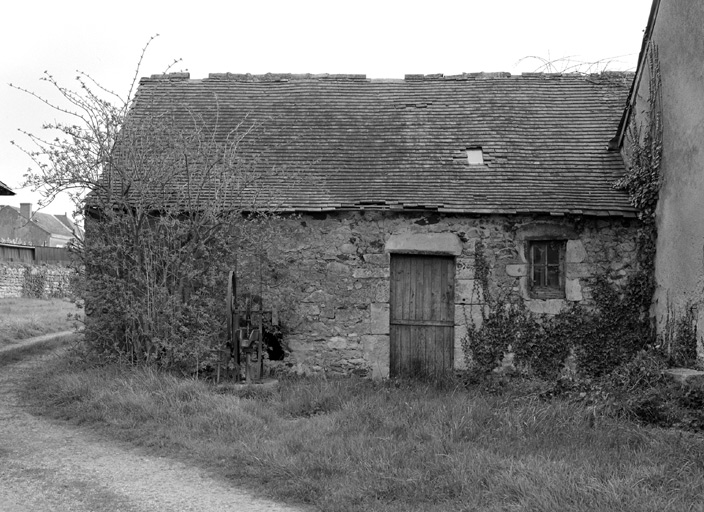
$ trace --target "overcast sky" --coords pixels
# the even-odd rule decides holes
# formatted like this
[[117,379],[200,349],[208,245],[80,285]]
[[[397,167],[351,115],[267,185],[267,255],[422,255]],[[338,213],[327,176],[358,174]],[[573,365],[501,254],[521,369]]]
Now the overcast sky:
[[[39,195],[20,187],[25,170],[33,163],[9,141],[27,142],[16,129],[39,133],[43,122],[54,120],[54,112],[36,100],[7,86],[11,83],[42,93],[50,93],[39,79],[46,70],[70,87],[78,69],[90,74],[101,84],[124,96],[128,91],[141,49],[153,34],[161,35],[151,44],[139,76],[161,73],[176,59],[182,59],[171,71],[189,71],[192,78],[202,78],[213,72],[254,73],[359,73],[371,78],[402,78],[404,74],[506,71],[515,74],[539,69],[541,61],[528,56],[554,60],[569,57],[572,62],[608,61],[611,70],[634,70],[652,0],[529,0],[400,1],[382,0],[326,1],[232,0],[219,2],[204,0],[184,3],[123,0],[119,2],[20,0],[3,6],[0,27],[0,180],[15,190],[17,196],[0,196],[0,204],[38,203]],[[62,199],[44,209],[50,213],[71,212],[72,205]]]

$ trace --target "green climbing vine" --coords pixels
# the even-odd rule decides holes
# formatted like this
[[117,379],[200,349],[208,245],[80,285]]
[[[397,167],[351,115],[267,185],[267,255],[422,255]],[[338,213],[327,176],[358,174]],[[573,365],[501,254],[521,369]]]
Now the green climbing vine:
[[511,286],[505,286],[492,294],[489,285],[490,266],[486,257],[484,244],[478,242],[475,252],[475,284],[481,288],[486,305],[481,310],[481,322],[475,321],[473,315],[465,315],[467,330],[464,342],[466,365],[486,374],[499,367],[508,353],[513,354],[513,365],[521,372],[552,381],[570,370],[565,365],[570,355],[574,355],[575,369],[579,375],[590,378],[601,377],[627,361],[652,342],[652,330],[647,313],[649,302],[635,282],[637,276],[632,276],[624,286],[620,286],[601,276],[590,282],[593,293],[593,305],[571,304],[555,315],[540,315],[529,312],[521,299],[510,294]]
[[648,47],[647,71],[648,85],[647,111],[643,120],[632,118],[628,126],[627,171],[615,184],[614,189],[627,191],[631,203],[637,210],[641,224],[637,240],[638,244],[639,274],[632,284],[640,289],[642,294],[649,302],[652,298],[655,288],[654,268],[657,234],[655,217],[661,182],[662,137],[661,89],[662,85],[657,46],[651,43]]
[[630,161],[625,175],[616,182],[615,189],[624,190],[628,192],[632,205],[638,209],[638,215],[646,228],[653,227],[661,181],[660,170],[662,151],[661,76],[659,65],[657,46],[650,44],[648,52],[648,104],[646,118],[640,122],[636,119],[632,119],[628,126],[628,133],[629,145],[628,152]]
[[[626,173],[615,185],[616,189],[628,191],[632,203],[638,210],[642,226],[638,234],[638,251],[640,268],[634,284],[641,292],[643,300],[650,301],[655,291],[655,259],[657,235],[656,211],[662,179],[661,166],[663,148],[662,83],[657,46],[651,43],[648,47],[647,73],[648,83],[647,109],[643,120],[632,119],[629,125],[628,146],[629,165]],[[668,364],[675,366],[690,366],[695,364],[697,338],[694,311],[690,303],[684,307],[679,315],[669,305],[663,333],[659,342],[659,347]]]

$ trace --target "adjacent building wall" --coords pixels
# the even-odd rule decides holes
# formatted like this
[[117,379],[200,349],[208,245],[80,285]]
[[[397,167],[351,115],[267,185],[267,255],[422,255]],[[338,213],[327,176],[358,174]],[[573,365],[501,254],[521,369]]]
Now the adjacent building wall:
[[0,240],[11,241],[20,241],[25,244],[39,246],[50,245],[50,235],[44,230],[32,222],[21,216],[17,211],[10,207],[0,207]]
[[[600,273],[619,281],[634,270],[636,221],[628,219],[494,216],[472,217],[431,213],[361,212],[307,214],[286,220],[282,232],[270,250],[271,261],[264,264],[263,285],[258,282],[256,264],[249,273],[242,267],[239,280],[240,292],[264,290],[265,310],[273,306],[278,310],[290,355],[281,364],[299,372],[361,373],[381,377],[389,375],[389,242],[418,235],[421,245],[429,234],[446,233],[456,237],[461,252],[456,258],[455,309],[455,366],[460,367],[465,363],[461,345],[468,318],[480,324],[485,301],[475,282],[475,254],[479,242],[490,268],[491,290],[503,289],[527,302],[528,309],[538,314],[554,314],[570,302],[591,302],[590,279]],[[537,300],[528,297],[525,241],[537,237],[565,239],[566,295],[564,299]]]
[[[659,333],[665,335],[673,321],[686,316],[688,310],[692,309],[698,319],[699,355],[704,358],[702,343],[704,336],[704,1],[661,0],[655,7],[650,29],[650,40],[657,48],[662,87],[661,108],[663,126],[662,141],[663,145],[661,167],[662,183],[656,216],[658,237],[655,266],[656,288],[653,306]],[[640,67],[641,76],[637,90],[631,123],[644,123],[648,117],[649,75],[648,58],[644,55]],[[628,144],[624,144],[624,149],[628,158]]]

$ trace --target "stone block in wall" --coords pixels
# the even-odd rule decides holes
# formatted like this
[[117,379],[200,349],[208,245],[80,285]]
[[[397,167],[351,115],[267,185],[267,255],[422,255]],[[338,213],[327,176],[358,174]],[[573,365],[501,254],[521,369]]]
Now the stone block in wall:
[[483,291],[479,282],[473,279],[457,279],[455,285],[455,304],[480,304],[484,302]]
[[384,278],[388,278],[390,274],[389,267],[384,267],[382,268],[355,268],[353,271],[353,277],[357,279]]
[[328,263],[326,267],[328,272],[328,273],[341,275],[350,274],[351,270],[349,266],[342,263],[335,261],[333,261]]
[[568,263],[581,263],[585,261],[587,257],[587,253],[581,240],[568,240],[566,244],[565,257],[565,261]]
[[488,313],[488,306],[484,305],[455,305],[454,319],[456,335],[458,326],[465,326],[469,324],[473,325],[478,329],[482,327],[484,315]]
[[511,246],[512,247],[505,247],[498,249],[494,252],[497,260],[517,260],[519,256],[518,252],[515,247]]
[[528,275],[528,264],[510,264],[506,266],[506,274],[511,277],[524,277]]
[[462,371],[467,369],[467,365],[466,362],[463,348],[460,344],[460,346],[455,345],[454,349],[454,353],[453,357],[454,357],[453,367],[455,370]]
[[539,314],[556,315],[566,307],[567,303],[565,299],[547,299],[545,300],[534,299],[526,301],[526,305],[529,311],[533,313]]
[[575,302],[583,300],[583,297],[581,285],[579,279],[571,279],[567,278],[565,281],[565,297],[567,301],[571,301]]
[[332,294],[328,293],[321,290],[317,290],[310,293],[306,297],[302,299],[302,302],[307,303],[316,303],[321,305],[325,304],[332,299]]
[[613,272],[617,272],[623,269],[627,266],[627,263],[622,260],[618,259],[611,261],[609,267]]
[[328,349],[335,350],[342,350],[348,348],[348,341],[346,337],[340,336],[335,336],[328,339],[326,344]]
[[460,325],[456,325],[454,329],[454,369],[459,370],[463,370],[467,368],[465,361],[465,357],[463,343],[465,340],[467,333],[467,327],[464,323]]
[[364,254],[363,257],[364,261],[369,264],[381,267],[385,267],[389,266],[389,253],[384,253],[376,254],[375,252],[370,254]]
[[584,263],[571,263],[567,262],[565,266],[566,277],[569,279],[573,279],[586,278],[591,277],[594,273],[595,266]]
[[364,335],[362,339],[364,358],[372,371],[372,378],[376,379],[387,378],[389,374],[389,364],[390,341],[388,335]]
[[376,302],[389,302],[390,296],[390,285],[388,280],[378,280],[374,286],[374,291],[373,300]]
[[475,262],[474,258],[458,258],[456,262],[456,279],[464,280],[467,279],[474,279],[475,275]]
[[628,241],[626,242],[622,242],[618,244],[617,249],[619,252],[623,254],[632,252],[636,250],[636,243],[632,241]]
[[336,308],[335,313],[335,323],[341,327],[347,327],[365,321],[367,318],[368,313],[363,309],[353,306]]
[[463,242],[462,255],[473,256],[476,252],[476,245],[480,239],[477,238],[471,238]]
[[371,334],[389,334],[389,303],[372,303],[370,307],[371,319],[371,325],[370,330]]
[[357,247],[353,244],[347,243],[340,246],[340,252],[343,254],[356,254],[357,250]]
[[333,320],[330,324],[323,322],[318,321],[314,322],[304,322],[302,327],[299,324],[300,332],[305,332],[309,336],[315,339],[322,339],[326,337],[337,333],[336,327]]
[[307,303],[303,303],[298,305],[297,310],[299,315],[304,316],[309,319],[316,317],[320,315],[320,307],[316,304]]
[[450,233],[413,233],[405,232],[391,235],[387,241],[385,248],[386,252],[393,253],[399,252],[409,254],[445,254],[459,256],[463,251],[463,244],[457,235]]
[[289,349],[293,353],[306,352],[315,350],[319,347],[314,343],[302,336],[297,336],[293,335],[286,338],[286,343]]

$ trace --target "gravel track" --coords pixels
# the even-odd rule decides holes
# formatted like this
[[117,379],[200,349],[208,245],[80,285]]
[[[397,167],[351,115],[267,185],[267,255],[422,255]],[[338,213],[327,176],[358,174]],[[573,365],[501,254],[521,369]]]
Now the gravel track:
[[[169,459],[142,453],[137,449],[103,439],[87,429],[33,416],[24,409],[15,391],[23,375],[33,366],[54,355],[50,352],[29,356],[16,363],[0,367],[0,512],[46,511],[135,512],[237,511],[242,512],[300,512],[306,509],[289,507],[257,497],[238,489],[200,469]],[[29,339],[24,345],[33,344]]]

